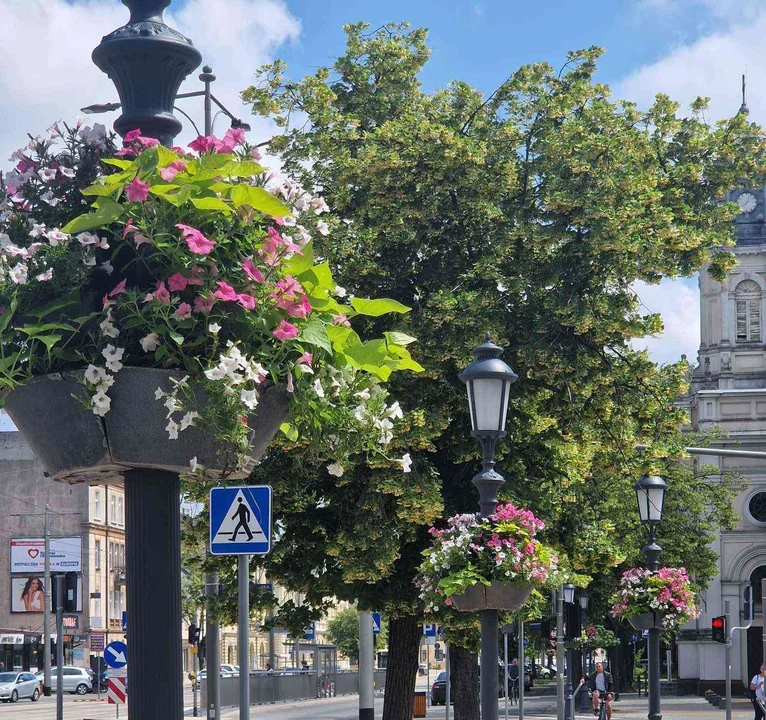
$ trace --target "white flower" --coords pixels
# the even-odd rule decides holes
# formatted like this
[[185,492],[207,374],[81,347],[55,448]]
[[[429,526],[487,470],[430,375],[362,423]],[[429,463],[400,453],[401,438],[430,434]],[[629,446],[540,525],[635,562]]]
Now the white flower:
[[365,406],[360,405],[355,408],[354,415],[355,419],[360,423],[365,423],[366,421],[367,414]]
[[26,264],[22,263],[18,263],[8,272],[13,282],[17,284],[26,284],[28,277],[28,268]]
[[369,389],[366,388],[363,390],[355,393],[355,396],[363,400],[369,400],[371,396]]
[[316,229],[321,235],[325,236],[329,235],[330,231],[329,227],[326,222],[321,221],[316,224]]
[[314,382],[314,388],[316,393],[318,397],[323,398],[325,395],[320,379],[316,378]]
[[178,435],[179,427],[177,423],[170,419],[165,429],[168,432],[169,438],[173,440],[178,439]]
[[103,417],[110,409],[111,403],[111,399],[107,396],[103,390],[99,390],[91,399],[92,409],[93,413]]
[[69,168],[61,166],[58,168],[60,173],[66,177],[70,178],[74,178],[76,174],[76,170],[72,168]]
[[53,207],[54,207],[60,202],[60,198],[55,198],[53,193],[50,189],[47,192],[42,194],[39,198],[42,200]]
[[393,433],[391,432],[393,427],[393,423],[388,419],[385,418],[376,422],[376,426],[381,430],[380,443],[386,445],[392,441],[393,437]]
[[43,181],[44,182],[52,182],[56,177],[57,171],[53,168],[43,168],[38,171],[38,174]]
[[85,266],[88,267],[95,266],[96,264],[96,260],[95,255],[87,255],[85,256],[84,256],[82,261]]
[[60,231],[58,228],[54,228],[44,233],[49,242],[51,246],[57,246],[61,242],[65,242],[69,239],[69,235]]
[[258,395],[257,390],[249,390],[243,389],[240,394],[240,398],[243,403],[251,410],[255,409],[258,403]]
[[114,270],[114,268],[110,261],[105,261],[107,262],[103,262],[98,269],[102,270],[111,276]]
[[299,363],[296,367],[302,371],[302,373],[307,374],[314,374],[314,372],[313,368],[308,365],[304,363],[300,364]]
[[105,381],[108,376],[103,368],[90,364],[84,373],[84,377],[87,382],[91,384],[97,385]]
[[[159,337],[157,333],[150,333],[143,337],[140,341],[141,346],[143,351],[146,353],[156,350],[159,345]],[[158,387],[158,392],[162,392],[161,391]],[[159,399],[161,395],[156,398]]]
[[116,327],[112,322],[111,311],[110,311],[107,316],[99,325],[100,328],[103,335],[113,338],[119,337],[119,331]]
[[95,234],[88,232],[80,232],[76,237],[80,244],[84,246],[94,245],[98,242],[98,238]]
[[168,418],[176,411],[182,409],[180,405],[177,402],[175,397],[171,395],[168,395],[163,405],[168,409],[168,413],[166,417]]
[[95,123],[93,127],[87,126],[83,126],[79,131],[79,135],[85,144],[103,149],[105,146],[105,141],[107,134],[106,128],[103,124]]
[[161,388],[162,387],[158,387],[155,392],[155,398],[156,400],[160,400],[164,395],[165,394]]
[[99,391],[105,392],[114,385],[115,379],[113,375],[107,375],[105,379],[100,383],[96,386],[96,390]]
[[190,469],[193,474],[197,471],[199,465],[197,457],[195,455],[190,461]]
[[336,297],[342,297],[340,298],[346,297],[347,293],[346,289],[341,286],[338,285],[337,284],[333,293]]
[[48,270],[36,276],[35,275],[35,279],[41,282],[51,281],[53,277],[53,268],[49,268]]
[[311,199],[310,204],[314,210],[315,214],[319,215],[330,210],[325,200],[321,197],[315,197]]
[[210,380],[215,381],[223,379],[227,374],[226,370],[219,365],[213,368],[204,371],[205,376]]
[[403,413],[401,409],[398,401],[395,401],[388,409],[386,413],[387,416],[392,419],[403,419]]
[[110,344],[102,351],[102,354],[105,358],[107,368],[115,372],[119,371],[124,365],[120,362],[125,352],[124,348],[118,348]]
[[221,326],[217,323],[211,323],[208,327],[209,332],[212,334],[217,335],[221,329]]
[[340,462],[335,462],[327,466],[327,472],[331,475],[338,477],[341,477],[344,473],[344,468]]
[[181,420],[180,427],[181,432],[186,429],[190,426],[194,425],[194,420],[199,417],[198,412],[190,411],[185,414]]
[[46,233],[46,228],[45,224],[40,223],[40,224],[32,222],[32,230],[28,233],[32,237],[40,237]]

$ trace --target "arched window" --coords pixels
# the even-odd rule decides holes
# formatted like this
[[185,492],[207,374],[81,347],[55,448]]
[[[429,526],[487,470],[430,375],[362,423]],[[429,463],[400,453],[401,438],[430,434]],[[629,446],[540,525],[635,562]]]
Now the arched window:
[[761,342],[761,288],[754,280],[745,280],[736,287],[736,336],[737,342]]
[[754,601],[756,608],[760,608],[762,601],[762,587],[761,580],[766,578],[766,566],[762,565],[754,569],[750,576],[750,581],[753,585],[754,589]]

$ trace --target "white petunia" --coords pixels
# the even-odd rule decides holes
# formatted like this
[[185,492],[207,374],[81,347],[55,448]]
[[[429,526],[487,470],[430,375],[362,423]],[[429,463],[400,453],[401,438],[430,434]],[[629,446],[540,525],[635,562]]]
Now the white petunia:
[[344,468],[340,462],[335,462],[327,466],[327,472],[332,475],[336,477],[341,477],[344,473]]
[[398,401],[395,401],[388,409],[386,413],[387,416],[392,419],[403,419],[403,413],[401,409]]
[[412,459],[409,453],[405,453],[402,458],[396,460],[402,467],[403,473],[407,473],[411,472]]
[[165,394],[161,388],[162,387],[158,387],[155,392],[155,398],[156,400],[160,400],[164,395]]
[[106,372],[103,368],[90,364],[87,368],[84,374],[85,381],[91,384],[97,385],[105,381],[108,376]]
[[53,268],[49,268],[48,270],[36,276],[35,275],[35,279],[40,282],[45,282],[53,280]]
[[58,169],[61,174],[68,178],[74,178],[76,174],[76,170],[72,168],[69,168],[61,166]]
[[178,435],[179,427],[177,423],[171,419],[170,419],[165,429],[168,433],[170,439],[174,440],[178,439]]
[[316,230],[322,235],[325,236],[329,235],[330,231],[328,224],[323,221],[319,221],[316,226]]
[[45,235],[47,229],[45,224],[39,223],[40,224],[32,222],[32,229],[29,233],[30,237],[34,237],[36,238]]
[[354,418],[360,423],[365,423],[367,418],[367,414],[365,406],[360,405],[355,408],[354,414]]
[[341,286],[337,285],[336,285],[335,289],[333,292],[334,295],[341,298],[346,297],[347,293],[346,289]]
[[38,172],[38,174],[43,181],[47,183],[52,181],[56,179],[57,171],[53,168],[41,168]]
[[205,376],[210,380],[215,381],[223,379],[227,374],[226,370],[219,365],[213,368],[204,371]]
[[19,284],[26,284],[28,277],[28,268],[26,264],[22,263],[17,263],[14,267],[10,269],[9,273],[10,277],[14,283]]
[[190,464],[190,469],[192,473],[196,472],[199,466],[199,462],[196,456],[191,459]]
[[307,374],[314,374],[314,371],[312,367],[304,363],[300,364],[299,363],[296,367],[302,371],[302,373]]
[[54,208],[60,201],[60,199],[55,197],[51,189],[46,192],[42,194],[39,198]]
[[99,324],[102,334],[106,336],[111,338],[115,338],[119,336],[119,331],[116,327],[112,322],[111,313],[109,313],[107,317]]
[[180,426],[180,430],[183,431],[189,427],[194,425],[194,420],[199,417],[198,413],[194,411],[190,411],[185,414],[181,420]]
[[79,242],[82,246],[88,246],[97,244],[99,242],[99,238],[95,234],[88,232],[80,232],[76,237]]
[[91,267],[96,265],[96,260],[95,255],[86,255],[88,256],[84,256],[82,261],[85,266],[87,267]]
[[[153,332],[148,334],[140,340],[140,343],[143,351],[146,353],[156,350],[159,345],[159,338],[158,334]],[[162,392],[161,391],[158,387],[158,392]],[[157,399],[159,399],[160,395]]]
[[316,393],[318,397],[323,398],[325,395],[320,379],[316,378],[314,382],[314,388]]
[[243,403],[251,410],[255,410],[258,403],[258,394],[257,390],[249,390],[243,389],[240,394],[240,398]]
[[107,275],[111,276],[114,271],[114,268],[110,261],[107,261],[102,263],[99,267],[100,270],[102,270],[107,273]]
[[103,390],[99,390],[91,399],[93,413],[103,417],[110,410],[111,400],[108,395],[107,396]]
[[118,348],[110,344],[102,351],[102,354],[105,358],[107,368],[115,372],[119,371],[124,365],[120,362],[124,354],[125,350],[124,348]]
[[369,389],[364,388],[366,389],[357,392],[356,391],[355,396],[363,400],[369,400],[371,396]]
[[221,326],[217,323],[211,323],[208,327],[209,332],[216,335],[220,332],[221,328]]

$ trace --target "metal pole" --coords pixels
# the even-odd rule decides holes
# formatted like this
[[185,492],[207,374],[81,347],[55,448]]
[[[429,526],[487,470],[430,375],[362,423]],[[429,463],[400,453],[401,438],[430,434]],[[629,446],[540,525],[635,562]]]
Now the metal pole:
[[203,71],[199,78],[204,84],[204,128],[205,136],[212,135],[212,106],[211,83],[217,78],[212,73],[212,68],[207,65],[203,67]]
[[563,599],[563,585],[554,594],[557,618],[556,639],[557,687],[557,720],[564,720],[564,642]]
[[[193,693],[193,716],[198,717],[198,680],[199,658],[199,641],[193,649],[192,664],[193,683],[192,685]],[[193,622],[198,629],[198,635],[201,621],[195,610]]]
[[450,720],[451,690],[450,666],[449,651],[449,645],[445,644],[445,666],[446,678],[445,701],[445,720]]
[[672,682],[672,651],[669,646],[666,650],[666,659],[667,677],[668,683]]
[[64,581],[64,575],[56,575],[56,624],[57,628],[56,649],[57,688],[56,693],[56,716],[57,720],[63,720],[63,691],[64,644],[63,623]]
[[374,720],[375,715],[374,706],[374,657],[373,634],[373,620],[371,612],[359,612],[359,720]]
[[499,675],[497,671],[499,652],[498,629],[498,610],[482,610],[480,614],[481,620],[481,666],[482,670],[480,682],[481,698],[481,720],[498,720]]
[[[661,711],[660,686],[661,677],[660,662],[660,628],[650,628],[648,632],[648,641],[647,645],[648,655],[648,664],[649,720],[661,720],[662,716]],[[644,549],[647,560],[647,566],[650,571],[655,572],[659,569],[659,555],[661,548],[656,542],[656,528],[652,525],[649,529],[649,543]]]
[[[764,620],[762,630],[762,662],[766,662],[766,622]],[[766,578],[761,580],[762,590],[763,606],[761,607],[766,607],[766,594],[763,593],[766,593]],[[762,610],[763,617],[766,618],[766,614]]]
[[520,617],[519,622],[519,628],[518,637],[520,661],[521,666],[519,673],[519,720],[524,720],[524,701],[526,665],[524,629],[524,621]]
[[44,672],[43,693],[46,697],[51,695],[51,634],[50,630],[52,601],[51,582],[50,559],[50,546],[49,505],[46,503],[44,519],[44,611],[43,624],[44,646]]
[[[220,694],[220,660],[219,627],[213,608],[212,603],[208,602],[207,612],[206,657],[207,679],[207,720],[220,720],[221,715]],[[218,572],[208,572],[206,579],[206,598],[215,598],[218,594]]]
[[431,706],[431,695],[430,672],[430,644],[427,639],[427,663],[426,661],[427,669],[427,695],[428,705]]
[[574,707],[573,694],[574,656],[574,652],[572,648],[566,648],[566,661],[567,673],[566,686],[565,709],[565,720],[574,720],[573,713]]
[[725,623],[726,630],[725,655],[726,711],[726,720],[731,720],[731,700],[732,696],[731,679],[731,659],[732,637],[730,621],[730,600],[724,600],[724,614],[726,618]]
[[504,658],[504,686],[505,708],[505,720],[508,720],[508,699],[509,689],[508,666],[508,638],[507,625],[503,630]]
[[238,615],[239,675],[239,720],[249,720],[250,716],[249,651],[249,565],[250,558],[248,554],[238,556],[238,580],[239,600]]

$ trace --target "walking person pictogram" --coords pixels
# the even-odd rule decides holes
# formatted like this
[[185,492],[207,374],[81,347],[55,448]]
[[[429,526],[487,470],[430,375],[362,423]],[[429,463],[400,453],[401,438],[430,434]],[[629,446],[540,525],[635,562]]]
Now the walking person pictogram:
[[241,498],[237,498],[238,506],[236,512],[231,517],[232,520],[239,519],[231,535],[230,541],[234,542],[236,539],[240,529],[241,528],[246,532],[248,541],[253,540],[253,534],[250,529],[249,525],[251,517],[250,510]]

